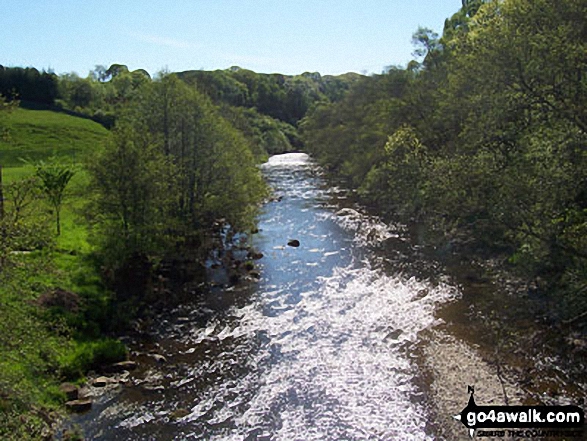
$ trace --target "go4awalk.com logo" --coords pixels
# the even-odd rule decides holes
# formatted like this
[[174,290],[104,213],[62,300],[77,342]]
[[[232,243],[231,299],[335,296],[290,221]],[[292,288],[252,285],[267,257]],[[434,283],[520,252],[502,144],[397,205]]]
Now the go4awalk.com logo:
[[468,391],[470,395],[468,404],[458,415],[453,416],[469,429],[470,436],[474,438],[477,429],[500,429],[498,430],[481,430],[477,431],[477,436],[510,437],[520,437],[533,438],[554,436],[579,437],[583,436],[584,420],[584,411],[577,406],[478,406],[474,399],[474,387],[469,386]]

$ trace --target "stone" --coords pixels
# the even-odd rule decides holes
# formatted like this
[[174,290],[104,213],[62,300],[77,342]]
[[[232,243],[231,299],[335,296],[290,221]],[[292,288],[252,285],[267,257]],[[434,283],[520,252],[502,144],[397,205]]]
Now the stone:
[[108,384],[116,382],[113,379],[103,376],[97,378],[92,381],[92,385],[95,387],[104,387]]
[[150,354],[151,357],[155,359],[158,363],[167,363],[167,360],[165,356],[158,354]]
[[300,244],[299,240],[295,239],[292,239],[288,241],[288,246],[295,247],[299,247],[300,245]]
[[190,412],[186,409],[178,409],[173,411],[168,415],[175,420],[180,419],[190,414]]
[[72,400],[65,403],[66,408],[71,412],[82,413],[87,411],[91,409],[92,405],[91,399],[86,398],[82,399]]
[[79,388],[76,386],[70,383],[64,383],[60,385],[60,391],[64,393],[66,395],[67,401],[77,400],[79,396]]
[[132,361],[128,360],[130,361],[125,361],[117,363],[107,366],[104,370],[109,373],[121,373],[125,371],[130,371],[136,369],[137,365],[136,361]]
[[247,255],[247,258],[253,260],[258,260],[262,258],[263,258],[264,254],[260,252],[250,251],[249,252]]
[[386,336],[386,340],[396,340],[396,342],[403,333],[403,330],[399,329],[395,329],[397,330],[392,331]]

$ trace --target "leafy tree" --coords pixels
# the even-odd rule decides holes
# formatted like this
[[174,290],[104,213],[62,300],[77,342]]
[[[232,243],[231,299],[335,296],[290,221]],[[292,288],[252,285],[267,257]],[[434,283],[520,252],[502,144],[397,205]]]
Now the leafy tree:
[[148,255],[159,251],[165,246],[167,237],[165,231],[170,225],[166,213],[172,201],[172,192],[167,192],[174,183],[169,181],[173,176],[172,167],[163,155],[154,139],[135,132],[131,125],[118,125],[104,151],[100,152],[88,166],[91,177],[91,187],[96,195],[93,205],[94,221],[97,225],[96,241],[100,242],[107,262],[111,264],[120,263],[135,253]]
[[468,246],[505,253],[529,278],[540,274],[567,293],[561,303],[568,314],[574,311],[587,311],[585,234],[587,222],[587,168],[585,152],[587,125],[585,68],[587,6],[582,2],[567,0],[558,2],[522,0],[485,1],[466,0],[462,9],[446,21],[442,38],[422,27],[415,33],[416,55],[424,59],[421,63],[361,81],[338,103],[315,105],[301,125],[308,149],[321,161],[359,187],[362,194],[388,211],[409,216],[418,215],[445,238],[467,238]]
[[441,47],[439,39],[439,35],[435,32],[428,28],[419,27],[412,37],[412,43],[414,44],[415,48],[413,55],[423,60],[423,65],[429,65],[433,62],[432,60],[437,56],[437,52],[441,50]]
[[425,182],[421,177],[426,176],[426,168],[428,164],[427,150],[418,138],[413,128],[404,124],[389,137],[384,147],[384,158],[382,162],[373,166],[367,175],[365,180],[359,189],[360,193],[369,200],[376,203],[387,212],[400,213],[412,217],[416,217],[422,208]]
[[62,203],[65,196],[65,190],[70,181],[75,174],[75,170],[71,166],[54,162],[48,163],[41,161],[36,167],[36,175],[39,179],[42,191],[47,198],[55,213],[56,226],[57,236],[61,233],[60,215]]
[[2,67],[0,70],[0,94],[11,99],[16,99],[49,105],[53,104],[58,95],[58,78],[54,73],[48,72],[40,72],[34,68],[22,68],[18,67],[10,68]]
[[113,254],[112,261],[122,261],[130,256],[129,252],[145,256],[163,256],[189,237],[204,235],[218,218],[225,218],[235,229],[251,225],[257,200],[263,195],[263,185],[248,144],[244,137],[222,118],[208,98],[173,75],[163,74],[153,82],[145,83],[137,89],[136,96],[125,107],[114,132],[115,136],[104,154],[98,157],[90,167],[97,198],[94,210],[98,231],[106,231],[112,242],[102,244],[104,250]]

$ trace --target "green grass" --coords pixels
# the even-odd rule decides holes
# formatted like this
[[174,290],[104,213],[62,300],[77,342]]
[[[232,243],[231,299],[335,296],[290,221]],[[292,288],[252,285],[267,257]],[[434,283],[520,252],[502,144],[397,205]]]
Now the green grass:
[[36,161],[54,156],[67,158],[74,163],[83,160],[86,154],[99,148],[108,135],[108,130],[99,124],[90,120],[76,117],[61,113],[43,110],[29,110],[20,108],[6,115],[5,123],[9,130],[9,140],[0,140],[0,163],[5,167],[18,167],[22,165],[22,159]]
[[3,166],[2,174],[3,178],[3,183],[5,184],[25,178],[34,174],[34,166],[21,164],[20,166],[8,167]]
[[[61,159],[70,163],[82,164],[90,154],[101,149],[110,133],[104,127],[90,120],[47,110],[30,110],[19,108],[5,116],[5,124],[9,129],[9,140],[0,140],[0,164],[3,168],[3,183],[10,183],[34,174],[34,167],[22,161],[24,160],[32,163],[53,158]],[[67,195],[61,213],[62,234],[57,238],[57,249],[78,253],[88,253],[92,250],[87,240],[88,230],[83,214],[87,199],[86,187],[89,179],[83,168],[79,167],[78,171],[68,186]]]
[[[70,182],[66,190],[66,196],[64,200],[61,212],[61,235],[56,237],[58,249],[68,252],[75,252],[90,253],[92,249],[88,242],[88,226],[85,218],[84,213],[88,200],[87,188],[89,177],[84,169],[79,167],[76,173]],[[3,169],[3,181],[5,185],[34,175],[34,167],[30,165],[24,165],[19,167],[9,167]],[[41,210],[50,213],[50,208],[44,201],[40,200],[37,204]],[[53,230],[57,229],[53,224]],[[7,205],[11,203],[8,199]]]
[[[31,204],[24,220],[50,239],[53,245],[25,254],[7,255],[8,264],[0,269],[0,389],[0,439],[38,439],[46,424],[37,416],[39,409],[54,409],[64,398],[57,390],[58,385],[64,378],[78,376],[102,362],[116,361],[124,356],[124,346],[116,340],[106,339],[101,334],[101,325],[108,320],[109,292],[105,290],[92,255],[93,247],[89,241],[89,226],[85,216],[89,195],[87,188],[89,178],[82,165],[89,153],[101,149],[108,135],[108,131],[92,121],[54,112],[18,109],[9,115],[10,141],[0,141],[0,157],[4,185],[34,175],[34,166],[19,160],[23,157],[32,162],[54,158],[76,164],[77,170],[67,188],[61,211],[61,235],[57,237],[54,214],[46,200],[38,197]],[[57,307],[38,307],[38,299],[58,288],[78,295],[82,306],[78,312],[66,311]],[[11,200],[5,201],[7,211],[11,208]]]

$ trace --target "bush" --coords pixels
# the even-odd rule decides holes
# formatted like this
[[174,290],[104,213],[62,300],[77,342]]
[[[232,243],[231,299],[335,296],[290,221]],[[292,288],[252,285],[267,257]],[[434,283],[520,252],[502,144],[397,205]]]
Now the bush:
[[81,377],[90,370],[99,368],[105,365],[114,363],[125,360],[127,355],[127,350],[123,343],[117,340],[107,338],[102,340],[78,343],[74,350],[63,356],[59,360],[61,374],[67,379],[73,379]]

